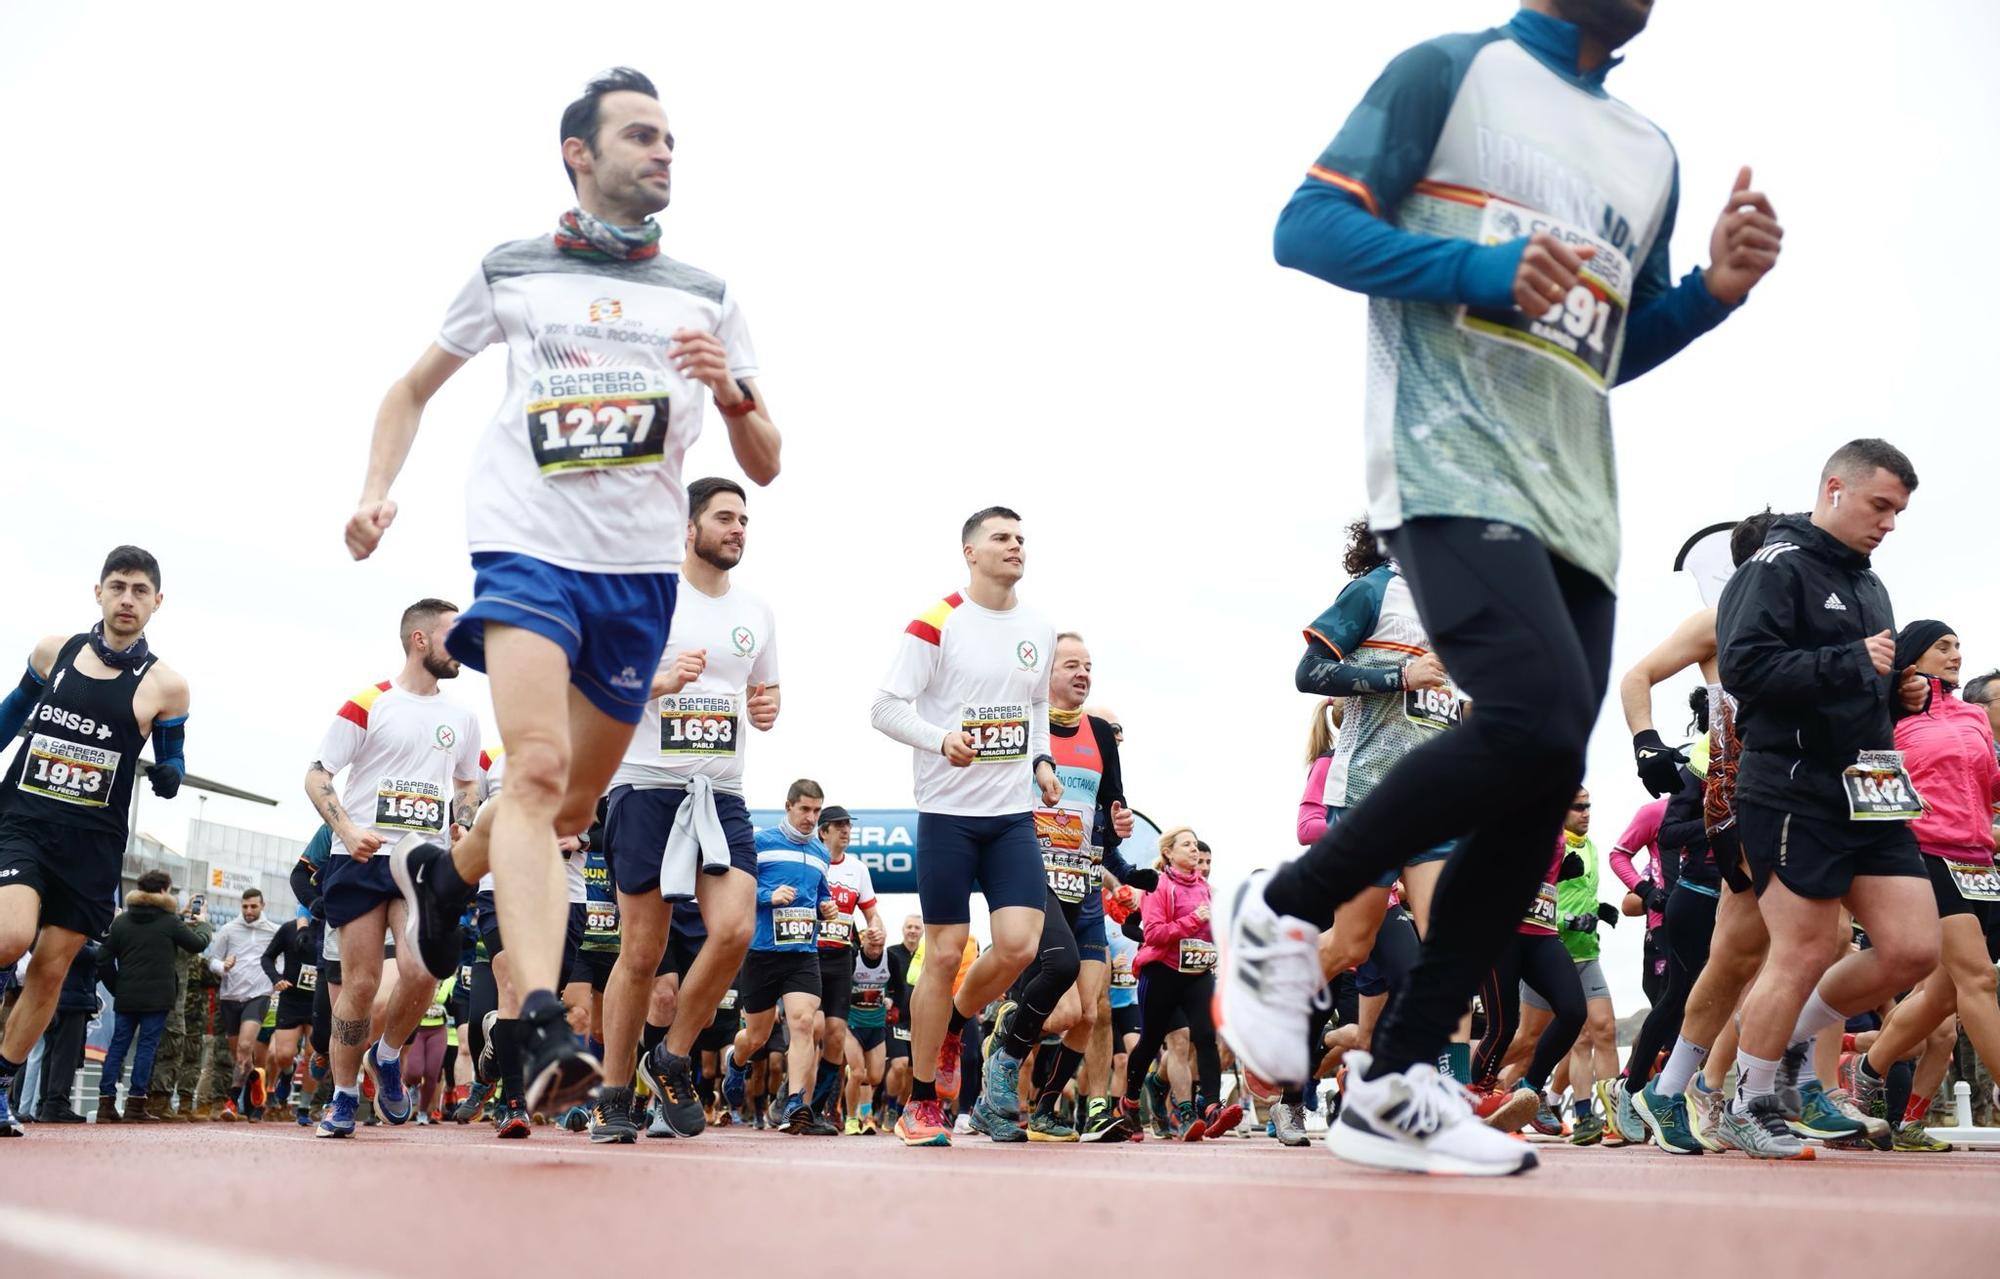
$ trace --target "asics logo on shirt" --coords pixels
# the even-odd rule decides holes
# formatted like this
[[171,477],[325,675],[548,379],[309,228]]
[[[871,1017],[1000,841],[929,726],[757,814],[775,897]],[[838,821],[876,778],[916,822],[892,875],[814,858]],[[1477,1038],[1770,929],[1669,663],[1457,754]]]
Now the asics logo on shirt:
[[1823,606],[1827,611],[1847,611],[1847,606],[1834,593],[1830,593]]
[[618,676],[614,677],[610,682],[615,686],[626,689],[637,689],[645,686],[639,679],[635,668],[628,666],[622,668]]

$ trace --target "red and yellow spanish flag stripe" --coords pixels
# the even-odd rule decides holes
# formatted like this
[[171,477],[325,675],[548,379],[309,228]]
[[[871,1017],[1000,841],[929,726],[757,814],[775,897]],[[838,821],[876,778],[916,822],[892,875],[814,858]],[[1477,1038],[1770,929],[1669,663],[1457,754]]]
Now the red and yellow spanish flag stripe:
[[376,700],[391,687],[390,681],[384,681],[363,690],[343,704],[338,712],[338,716],[356,724],[365,730],[368,726],[369,711]]
[[1309,167],[1309,176],[1340,188],[1357,197],[1372,216],[1380,216],[1380,211],[1375,197],[1365,184],[1318,164]]
[[941,630],[953,611],[963,603],[962,594],[954,593],[934,605],[907,625],[906,632],[934,645],[941,644]]

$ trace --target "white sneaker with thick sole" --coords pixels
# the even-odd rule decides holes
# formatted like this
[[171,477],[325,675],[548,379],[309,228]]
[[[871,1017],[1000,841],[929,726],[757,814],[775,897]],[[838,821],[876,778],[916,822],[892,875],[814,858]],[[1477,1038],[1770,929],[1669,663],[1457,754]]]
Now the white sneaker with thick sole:
[[1420,1063],[1372,1081],[1363,1078],[1372,1063],[1369,1054],[1349,1051],[1347,1094],[1340,1119],[1328,1129],[1327,1146],[1331,1153],[1350,1162],[1378,1168],[1442,1175],[1503,1176],[1529,1171],[1539,1162],[1529,1145],[1493,1129],[1477,1117],[1458,1084],[1440,1077],[1434,1066]]
[[1314,1064],[1306,1044],[1311,1004],[1324,988],[1317,948],[1319,930],[1306,921],[1278,914],[1263,900],[1269,872],[1253,874],[1237,891],[1214,1006],[1214,1023],[1245,1070],[1247,1089],[1261,1100],[1270,1100],[1287,1087],[1304,1087],[1310,1080]]

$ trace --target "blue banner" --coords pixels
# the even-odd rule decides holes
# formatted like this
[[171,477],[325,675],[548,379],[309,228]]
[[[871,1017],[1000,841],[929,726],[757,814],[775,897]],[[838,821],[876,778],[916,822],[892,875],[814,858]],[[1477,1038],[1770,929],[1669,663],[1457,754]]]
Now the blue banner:
[[[894,809],[850,808],[853,821],[849,854],[860,856],[868,868],[877,894],[915,894],[917,890],[917,812],[911,809]],[[1128,859],[1138,866],[1150,866],[1157,857],[1158,827],[1135,809],[1135,832],[1122,848]],[[760,829],[779,825],[784,819],[783,810],[754,809],[749,813],[753,824]]]

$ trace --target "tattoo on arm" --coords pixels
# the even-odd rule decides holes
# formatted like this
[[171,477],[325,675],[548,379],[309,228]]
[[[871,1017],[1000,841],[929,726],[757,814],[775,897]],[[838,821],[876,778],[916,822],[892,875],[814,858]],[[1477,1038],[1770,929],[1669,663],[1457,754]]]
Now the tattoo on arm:
[[476,795],[470,792],[462,792],[455,799],[453,805],[453,823],[468,831],[472,828],[480,806]]
[[316,810],[328,825],[337,829],[349,820],[337,798],[332,775],[320,761],[315,761],[310,771],[315,782],[310,797]]
[[334,1017],[332,1025],[332,1036],[335,1041],[347,1046],[357,1046],[366,1042],[368,1031],[368,1019],[350,1020]]

